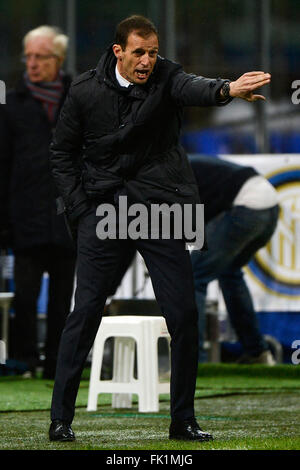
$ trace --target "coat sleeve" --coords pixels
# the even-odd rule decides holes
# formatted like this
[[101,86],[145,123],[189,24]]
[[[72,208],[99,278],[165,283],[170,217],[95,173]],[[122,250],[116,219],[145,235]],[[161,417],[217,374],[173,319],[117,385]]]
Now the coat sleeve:
[[187,73],[183,71],[181,71],[173,75],[171,83],[171,96],[179,106],[222,106],[227,104],[232,101],[232,97],[226,100],[220,100],[219,96],[220,90],[226,80],[220,78],[212,79]]
[[50,148],[50,163],[53,176],[60,195],[63,199],[66,212],[70,220],[75,220],[90,207],[87,196],[82,187],[81,174],[81,170],[79,162],[82,148],[82,128],[80,114],[80,107],[74,95],[74,89],[72,85],[61,111]]

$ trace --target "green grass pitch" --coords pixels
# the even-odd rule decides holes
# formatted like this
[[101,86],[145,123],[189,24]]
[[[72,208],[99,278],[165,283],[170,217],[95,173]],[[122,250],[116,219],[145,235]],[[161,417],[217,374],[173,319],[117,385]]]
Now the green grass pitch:
[[201,427],[213,433],[215,440],[205,443],[169,441],[168,436],[168,429],[170,421],[169,410],[169,395],[162,395],[160,401],[160,409],[158,413],[139,413],[136,396],[130,409],[111,409],[111,395],[101,395],[98,401],[99,405],[96,412],[86,412],[89,370],[85,370],[76,405],[76,415],[72,426],[76,436],[76,441],[71,443],[54,443],[48,441],[49,413],[53,382],[40,379],[24,379],[17,377],[0,377],[0,450],[151,450],[300,450],[300,366],[278,365],[274,367],[260,366],[237,366],[225,364],[206,364],[199,366],[195,404],[196,416]]

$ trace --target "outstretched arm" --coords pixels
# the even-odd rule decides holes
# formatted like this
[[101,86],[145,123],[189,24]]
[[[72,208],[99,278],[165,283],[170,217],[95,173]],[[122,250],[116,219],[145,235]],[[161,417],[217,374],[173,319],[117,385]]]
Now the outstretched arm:
[[[250,102],[253,102],[259,100],[265,100],[266,98],[262,95],[258,94],[254,94],[254,91],[259,88],[270,83],[271,79],[271,75],[269,73],[265,73],[261,71],[254,71],[245,73],[235,81],[230,82],[230,89],[229,93],[232,98],[240,98]],[[220,91],[220,97],[225,99],[222,89]]]

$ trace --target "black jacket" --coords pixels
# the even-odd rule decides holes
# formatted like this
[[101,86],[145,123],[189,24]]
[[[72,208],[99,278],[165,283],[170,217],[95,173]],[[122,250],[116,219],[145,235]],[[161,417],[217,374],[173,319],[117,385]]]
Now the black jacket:
[[70,220],[75,219],[89,207],[89,198],[98,198],[110,191],[125,187],[130,201],[149,203],[153,202],[182,203],[199,202],[197,186],[185,152],[179,143],[183,106],[206,106],[227,104],[217,99],[224,80],[220,79],[213,80],[185,73],[180,65],[159,57],[148,83],[142,86],[136,85],[126,88],[120,86],[115,77],[116,61],[111,46],[102,57],[96,69],[88,71],[75,79],[71,86],[59,119],[51,148],[51,161],[53,173],[59,191],[63,198]]
[[[51,125],[42,104],[32,96],[22,78],[13,91],[7,92],[7,105],[0,105],[0,233],[3,237],[0,245],[12,246],[16,251],[48,244],[55,244],[72,249],[72,245],[65,226],[63,216],[58,217],[56,213],[56,206],[57,190],[53,181],[49,163],[49,146],[52,139],[55,123]],[[70,76],[65,75],[63,80],[64,86],[64,93],[60,105],[62,105],[71,82]]]

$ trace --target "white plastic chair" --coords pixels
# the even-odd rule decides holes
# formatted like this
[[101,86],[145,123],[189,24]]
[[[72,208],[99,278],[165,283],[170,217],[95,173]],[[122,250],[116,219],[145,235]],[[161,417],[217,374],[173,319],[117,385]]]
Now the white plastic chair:
[[[112,408],[130,408],[132,404],[132,393],[138,394],[138,408],[140,412],[154,412],[159,411],[159,394],[170,393],[170,382],[159,382],[158,356],[158,338],[165,337],[170,347],[170,338],[164,318],[159,316],[119,316],[103,317],[93,347],[87,411],[95,411],[97,407],[98,394],[105,393],[112,393]],[[110,337],[114,337],[113,370],[112,380],[101,380],[101,370],[105,340]],[[134,378],[134,367],[135,343],[137,355],[137,379]]]

